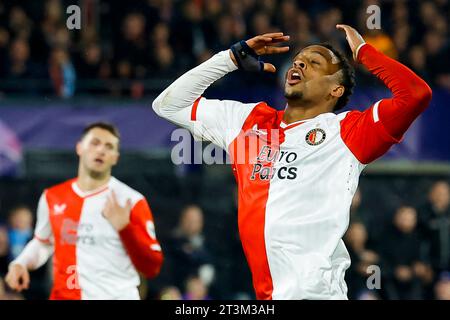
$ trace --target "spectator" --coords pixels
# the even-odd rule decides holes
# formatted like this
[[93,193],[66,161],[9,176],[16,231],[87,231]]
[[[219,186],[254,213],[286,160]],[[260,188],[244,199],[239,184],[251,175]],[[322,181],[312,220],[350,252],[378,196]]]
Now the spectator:
[[159,299],[162,300],[182,300],[182,296],[179,289],[177,287],[173,286],[167,286],[162,289],[159,295]]
[[[366,283],[367,279],[370,274],[368,272],[368,266],[378,264],[379,260],[378,254],[375,251],[367,249],[366,244],[368,237],[367,231],[364,225],[360,222],[353,222],[349,227],[345,237],[345,241],[351,258],[352,263],[349,269],[346,273],[346,280],[348,287],[348,295],[349,299],[366,299],[368,289]],[[373,291],[370,297],[376,298],[377,296]]]
[[4,28],[0,27],[0,76],[5,77],[5,70],[6,64],[5,62],[7,58],[8,52],[8,47],[10,39],[10,35],[8,31]]
[[11,253],[11,259],[14,259],[18,256],[32,236],[33,228],[33,215],[31,211],[27,206],[23,205],[19,205],[10,210],[9,217],[9,229],[8,233],[10,245]]
[[108,76],[101,72],[103,64],[102,50],[98,43],[90,42],[92,43],[87,44],[81,55],[78,59],[76,67],[77,73],[80,78],[88,79],[103,78]]
[[16,6],[11,9],[9,16],[9,24],[8,26],[10,31],[13,38],[18,38],[26,40],[31,36],[32,28],[32,23],[24,10],[20,6]]
[[69,50],[71,47],[71,39],[69,31],[66,27],[67,26],[62,26],[57,28],[54,34],[49,35],[48,41],[51,48],[60,48],[65,50]]
[[206,1],[204,2],[204,6],[205,18],[209,19],[213,19],[218,17],[220,14],[220,12],[224,11],[223,4],[221,0],[209,0],[211,1]]
[[263,11],[258,11],[260,12],[255,13],[252,19],[251,24],[251,33],[256,35],[268,33],[276,31],[275,30],[275,28],[271,25],[270,16],[267,12]]
[[281,2],[276,18],[277,24],[287,34],[294,35],[296,30],[298,26],[298,10],[296,2],[293,0],[285,0]]
[[381,236],[382,232],[379,227],[379,222],[382,218],[382,213],[377,211],[373,212],[368,210],[367,206],[363,206],[363,195],[360,188],[357,188],[351,203],[350,212],[350,222],[358,222],[362,223],[367,231],[368,237],[367,242],[367,246],[374,247],[377,243]]
[[383,47],[385,51],[389,53],[392,58],[396,59],[400,59],[403,61],[408,61],[406,56],[411,36],[411,29],[408,23],[401,23],[396,27],[393,33],[392,42],[385,34],[386,39]]
[[203,213],[200,207],[196,205],[190,205],[183,208],[178,227],[174,231],[172,236],[167,245],[167,252],[172,268],[172,274],[175,286],[182,287],[190,276],[200,276],[206,285],[210,285],[214,278],[214,268],[212,264],[212,258],[210,253],[205,244],[205,240],[203,234]]
[[340,23],[342,20],[342,12],[337,8],[329,8],[319,13],[317,17],[317,32],[319,39],[323,42],[327,42],[336,43],[336,39],[340,39],[341,35],[336,28],[336,24]]
[[424,1],[424,2],[420,4],[419,14],[421,19],[421,21],[426,27],[432,26],[433,22],[439,14],[437,10],[436,5],[431,1]]
[[392,225],[386,231],[380,245],[382,249],[383,269],[385,278],[385,292],[388,299],[400,300],[417,299],[423,298],[423,283],[430,283],[432,279],[432,272],[424,260],[421,254],[421,241],[416,227],[417,223],[417,214],[415,208],[408,206],[401,206],[397,210],[394,216]]
[[142,78],[147,76],[149,60],[150,60],[149,43],[146,33],[146,21],[145,16],[139,13],[130,13],[124,19],[122,27],[122,37],[118,43],[116,43],[116,49],[115,47],[117,66],[117,74],[122,77]]
[[74,67],[70,58],[69,54],[66,49],[59,47],[52,50],[50,59],[49,68],[49,72],[53,85],[55,91],[58,96],[64,98],[69,98],[73,96],[75,91],[75,84],[76,76]]
[[446,84],[442,83],[438,80],[443,76],[444,80],[450,73],[450,63],[448,58],[449,54],[449,49],[445,47],[446,41],[444,35],[439,32],[434,31],[430,31],[425,34],[424,40],[424,46],[427,53],[427,70],[433,75],[434,75],[433,79],[435,84],[440,84],[447,88],[450,88],[444,85]]
[[174,63],[175,59],[173,51],[169,45],[162,45],[155,48],[155,71],[162,75],[169,76],[174,76],[177,70]]
[[393,3],[393,6],[391,19],[391,23],[397,26],[399,24],[409,24],[409,17],[410,17],[408,8],[407,3],[408,2],[402,1],[398,1]]
[[[9,216],[8,237],[10,254],[9,255],[8,263],[17,257],[31,238],[33,235],[33,215],[29,207],[23,205],[19,205],[10,210]],[[46,265],[36,270],[32,271],[30,275],[33,279],[29,289],[22,295],[27,299],[48,299],[50,289],[49,272],[47,263]],[[0,262],[1,258],[2,231],[0,228]],[[21,294],[18,298],[22,298]],[[0,272],[0,277],[2,276]]]
[[173,49],[181,59],[183,63],[186,63],[185,68],[191,65],[195,62],[197,57],[203,53],[214,39],[214,27],[209,19],[205,19],[199,2],[192,0],[182,1],[180,5],[180,15],[173,22],[174,37],[173,38]]
[[[174,9],[174,5],[173,0],[163,0],[161,1],[160,1],[157,8],[156,8],[158,12],[157,15],[158,15],[160,20],[164,22],[169,22],[173,19],[175,14]],[[207,1],[209,2],[207,3],[211,2],[213,1]]]
[[31,39],[31,46],[33,49],[33,55],[36,60],[46,64],[48,63],[48,57],[50,53],[50,50],[54,42],[55,35],[59,32],[59,38],[67,38],[68,35],[62,35],[64,23],[63,19],[63,11],[60,0],[48,0],[45,4],[42,21],[37,24]]
[[414,71],[415,72],[421,77],[427,80],[430,80],[429,76],[428,71],[426,67],[426,55],[425,51],[423,47],[419,45],[414,45],[410,50],[408,54],[408,60],[409,64]]
[[168,25],[163,23],[159,23],[154,27],[151,37],[152,38],[153,62],[152,71],[162,76],[171,77],[175,76],[178,70],[175,64],[175,55],[169,42],[170,38],[170,30]]
[[214,51],[219,51],[228,48],[231,44],[236,42],[240,40],[245,37],[246,32],[246,27],[244,22],[239,18],[234,17],[229,14],[221,14],[217,19],[216,25],[215,30],[216,28],[217,35],[213,41],[211,46]]
[[25,40],[20,38],[16,38],[11,44],[9,52],[9,60],[6,67],[6,76],[11,79],[21,79],[30,78],[34,75],[32,67],[32,63],[30,59],[30,50],[28,42]]
[[420,217],[419,218],[419,226],[424,240],[428,240],[429,244],[429,252],[432,266],[436,272],[450,270],[450,187],[447,181],[438,181],[432,186],[428,195],[428,202],[419,208]]
[[186,284],[186,290],[183,296],[183,300],[211,300],[211,299],[208,295],[208,287],[200,277],[199,277],[192,276],[187,279]]
[[435,299],[438,300],[450,300],[450,272],[443,272],[440,276],[435,286]]
[[[77,43],[64,26],[64,12],[62,2],[58,0],[48,0],[45,4],[42,14],[34,12],[37,5],[15,4],[4,13],[5,21],[0,29],[0,59],[6,67],[10,65],[6,56],[13,45],[12,39],[22,39],[33,49],[32,59],[27,59],[27,64],[13,63],[14,71],[0,70],[0,74],[8,75],[14,79],[36,79],[43,76],[43,71],[48,70],[49,57],[56,47],[71,51],[79,47],[81,58],[77,62],[78,73],[81,78],[98,79],[104,93],[110,91],[113,95],[130,94],[137,99],[148,89],[142,79],[166,77],[173,78],[181,71],[206,59],[214,52],[228,48],[234,42],[261,33],[279,30],[291,35],[292,52],[314,42],[330,42],[346,51],[347,46],[343,46],[344,39],[335,29],[336,23],[344,22],[357,25],[360,30],[367,30],[366,24],[368,16],[366,10],[369,5],[376,4],[382,9],[381,29],[368,30],[364,36],[366,40],[390,56],[410,64],[421,75],[426,74],[433,84],[450,90],[450,67],[448,38],[447,3],[438,0],[421,2],[416,0],[410,2],[362,1],[359,7],[348,1],[340,2],[338,7],[333,7],[333,2],[319,1],[302,3],[300,8],[295,0],[235,1],[199,1],[191,0],[133,1],[129,3],[98,1],[90,9],[103,12],[98,16],[123,22],[118,28],[97,22],[91,17],[84,27]],[[32,85],[23,82],[20,89],[7,89],[36,93],[40,90],[26,90]],[[285,65],[289,59],[279,56],[276,65]],[[125,80],[114,83],[104,81],[112,77]],[[374,84],[363,76],[359,83]],[[239,77],[237,81],[248,83],[248,77]],[[268,76],[258,81],[273,81]],[[90,86],[82,89],[89,92]],[[22,67],[28,64],[32,69]]]
[[367,223],[366,219],[368,218],[368,213],[364,210],[363,210],[361,206],[362,200],[362,194],[360,188],[357,188],[357,189],[352,199],[351,205],[350,208],[350,218],[352,222],[360,222],[364,223],[367,228]]

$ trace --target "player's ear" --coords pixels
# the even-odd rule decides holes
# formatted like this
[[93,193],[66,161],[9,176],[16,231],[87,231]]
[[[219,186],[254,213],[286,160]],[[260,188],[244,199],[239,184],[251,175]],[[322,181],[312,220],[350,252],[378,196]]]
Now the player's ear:
[[118,162],[120,157],[120,153],[118,150],[113,160],[113,164],[111,165],[115,166]]
[[81,156],[82,141],[81,140],[77,142],[76,147],[76,152],[78,156]]
[[342,85],[336,85],[332,88],[331,93],[331,95],[334,97],[338,98],[342,96],[343,95],[345,91],[345,87]]
[[116,144],[115,142],[115,155],[113,157],[112,166],[115,166],[118,162],[120,158],[120,143],[118,140]]

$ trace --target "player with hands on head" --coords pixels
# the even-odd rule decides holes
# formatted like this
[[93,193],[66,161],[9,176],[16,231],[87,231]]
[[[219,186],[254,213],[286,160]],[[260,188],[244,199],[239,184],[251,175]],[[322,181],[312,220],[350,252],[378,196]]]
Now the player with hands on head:
[[361,111],[356,110],[339,112],[348,102],[355,84],[354,70],[343,54],[327,43],[307,46],[293,56],[291,68],[286,72],[284,90],[286,101],[285,110],[278,111],[264,102],[246,103],[229,100],[208,99],[202,96],[210,85],[224,76],[239,69],[248,72],[276,72],[276,67],[261,60],[261,55],[285,53],[290,49],[282,44],[290,39],[281,32],[260,35],[246,41],[240,41],[179,77],[152,102],[153,110],[161,117],[191,131],[195,138],[210,141],[223,148],[231,158],[233,171],[238,187],[238,224],[241,241],[251,272],[257,299],[347,299],[347,287],[343,277],[350,264],[350,257],[342,239],[348,227],[350,205],[358,184],[360,174],[367,165],[384,154],[395,144],[400,142],[404,134],[413,122],[429,105],[432,91],[425,82],[406,66],[384,55],[365,41],[355,29],[347,25],[337,25],[345,34],[355,61],[363,65],[390,89],[392,96],[375,102]]

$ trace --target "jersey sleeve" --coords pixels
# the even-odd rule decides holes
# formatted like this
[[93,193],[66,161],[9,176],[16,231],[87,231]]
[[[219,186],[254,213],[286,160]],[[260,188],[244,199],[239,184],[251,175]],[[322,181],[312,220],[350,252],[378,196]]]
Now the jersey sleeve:
[[50,256],[53,254],[54,246],[50,244],[43,242],[35,238],[28,242],[24,249],[16,259],[11,262],[12,265],[16,263],[24,266],[30,270],[34,270],[39,268],[46,263]]
[[210,141],[221,147],[226,151],[229,144],[241,129],[246,118],[252,110],[257,104],[245,104],[237,101],[223,100],[209,100],[202,97],[203,93],[211,84],[220,79],[227,74],[238,69],[231,59],[229,50],[225,50],[220,52],[201,64],[185,73],[175,81],[167,88],[153,101],[152,106],[157,115],[177,125],[189,130],[197,140],[205,140]]
[[155,277],[159,273],[163,260],[163,255],[161,247],[156,237],[155,227],[152,212],[145,198],[141,198],[132,208],[130,216],[130,222],[124,229],[119,232],[120,237],[125,248],[137,270],[143,273],[146,277],[150,278]]
[[379,105],[384,102],[381,100],[376,103],[368,109],[362,112],[360,111],[351,111],[346,114],[343,120],[341,120],[341,136],[344,142],[356,158],[363,164],[367,164],[373,161],[387,152],[392,145],[400,142],[401,138],[396,138],[390,135],[379,118],[378,111]]
[[34,233],[34,237],[38,240],[44,243],[49,244],[53,242],[53,235],[50,221],[48,204],[46,196],[46,191],[44,191],[40,198],[38,203],[37,214],[37,219]]
[[189,128],[194,137],[198,140],[203,140],[210,141],[217,145],[228,152],[228,146],[239,133],[246,119],[256,105],[256,103],[245,104],[240,102],[229,100],[222,100],[208,99],[201,97],[195,101],[193,105],[185,116],[189,118],[190,126]]
[[364,164],[370,163],[387,152],[392,145],[401,141],[405,133],[418,116],[429,106],[432,95],[431,89],[424,80],[419,77],[410,69],[398,62],[384,55],[369,44],[362,44],[357,51],[357,60],[386,85],[392,93],[392,97],[379,101],[363,112],[353,111],[347,113],[341,123],[341,135],[344,142],[359,161]]

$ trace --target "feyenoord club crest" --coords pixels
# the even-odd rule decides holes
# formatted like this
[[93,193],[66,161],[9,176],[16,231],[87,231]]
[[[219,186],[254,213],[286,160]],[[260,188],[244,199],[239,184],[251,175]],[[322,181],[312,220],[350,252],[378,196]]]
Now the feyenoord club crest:
[[326,138],[326,134],[324,130],[319,128],[316,128],[311,130],[306,134],[305,139],[308,144],[314,146],[321,144],[325,139]]

